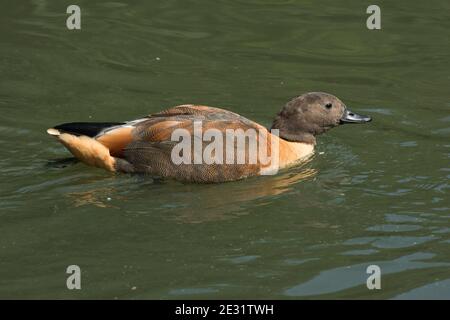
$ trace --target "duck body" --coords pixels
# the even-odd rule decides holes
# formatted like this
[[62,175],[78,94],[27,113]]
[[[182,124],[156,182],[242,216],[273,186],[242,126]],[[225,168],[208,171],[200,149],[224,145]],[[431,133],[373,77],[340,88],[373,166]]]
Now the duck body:
[[308,132],[301,133],[298,138],[290,139],[292,133],[283,126],[283,110],[278,115],[271,130],[234,112],[219,108],[189,104],[177,106],[133,121],[115,123],[97,123],[75,122],[62,124],[46,130],[50,135],[54,136],[77,158],[86,164],[102,168],[112,172],[143,173],[162,178],[170,178],[186,182],[209,183],[232,181],[256,175],[274,174],[280,169],[294,164],[310,156],[314,152],[315,138],[311,139]]

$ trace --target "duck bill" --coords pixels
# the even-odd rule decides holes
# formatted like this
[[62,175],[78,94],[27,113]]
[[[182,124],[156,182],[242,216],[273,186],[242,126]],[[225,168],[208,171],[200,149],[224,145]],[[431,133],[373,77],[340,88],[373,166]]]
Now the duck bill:
[[372,120],[370,116],[360,115],[353,112],[347,109],[345,109],[344,113],[340,120],[340,121],[342,124],[347,123],[364,123],[369,122]]

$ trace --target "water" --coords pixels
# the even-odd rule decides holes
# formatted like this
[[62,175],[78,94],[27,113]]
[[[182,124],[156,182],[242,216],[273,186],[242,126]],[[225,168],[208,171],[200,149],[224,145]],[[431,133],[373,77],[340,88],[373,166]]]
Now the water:
[[[72,1],[28,0],[24,1],[2,0],[0,18],[0,298],[287,298],[450,298],[450,212],[449,189],[450,167],[449,35],[450,25],[448,1],[378,1],[382,11],[382,31],[370,31],[365,27],[367,5],[358,1],[324,1],[320,6],[314,1],[143,1],[116,2],[77,0],[82,12],[82,31],[68,31],[65,26],[66,8]],[[130,175],[114,175],[85,165],[58,161],[70,154],[44,132],[49,126],[68,121],[114,121],[131,119],[185,102],[225,107],[267,126],[286,100],[308,91],[326,91],[339,96],[353,111],[372,115],[375,121],[366,125],[339,127],[319,137],[317,151],[311,162],[273,176],[217,185],[191,185]],[[66,287],[66,268],[73,263],[82,269],[82,290],[69,291]],[[381,266],[382,290],[368,290],[366,268],[373,263]]]

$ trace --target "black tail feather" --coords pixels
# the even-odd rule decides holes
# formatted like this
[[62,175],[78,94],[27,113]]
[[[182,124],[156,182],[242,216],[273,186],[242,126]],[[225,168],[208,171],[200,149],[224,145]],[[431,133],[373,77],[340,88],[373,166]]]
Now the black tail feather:
[[60,130],[59,131],[68,133],[76,135],[83,135],[91,137],[95,136],[103,130],[107,128],[125,124],[118,122],[74,122],[70,123],[66,123],[58,125],[53,128]]

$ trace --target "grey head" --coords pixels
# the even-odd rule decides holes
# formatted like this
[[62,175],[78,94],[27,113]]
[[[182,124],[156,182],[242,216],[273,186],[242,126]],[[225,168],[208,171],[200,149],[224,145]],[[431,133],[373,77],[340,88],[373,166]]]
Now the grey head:
[[278,129],[280,137],[289,141],[299,142],[315,144],[316,140],[314,137],[334,127],[347,123],[363,123],[371,121],[371,117],[357,114],[349,110],[341,100],[331,94],[320,92],[310,92],[297,97],[288,102],[277,115],[273,122],[271,129]]

